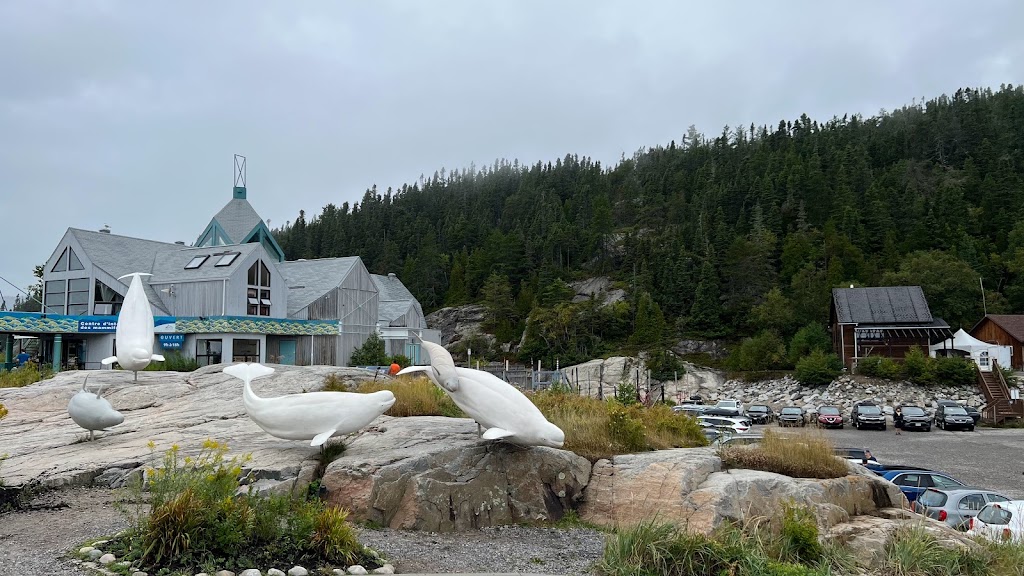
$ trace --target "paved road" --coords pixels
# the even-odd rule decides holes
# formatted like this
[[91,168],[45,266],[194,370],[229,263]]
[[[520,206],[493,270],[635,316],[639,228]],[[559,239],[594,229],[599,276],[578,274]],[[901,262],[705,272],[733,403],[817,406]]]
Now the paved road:
[[[890,424],[886,431],[854,429],[848,426],[842,430],[825,430],[836,446],[868,448],[881,464],[902,464],[925,467],[948,474],[966,484],[1002,491],[1007,497],[1024,499],[1024,429],[1001,429],[977,428],[975,432],[945,431],[934,428],[929,432],[902,432],[899,436]],[[765,426],[755,426],[755,433]]]

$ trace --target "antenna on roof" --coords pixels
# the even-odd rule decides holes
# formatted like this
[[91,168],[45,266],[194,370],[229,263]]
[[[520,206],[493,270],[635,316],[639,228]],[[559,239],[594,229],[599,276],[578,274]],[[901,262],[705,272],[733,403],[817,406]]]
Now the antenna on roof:
[[234,177],[233,198],[240,199],[246,199],[246,157],[235,153],[234,158]]

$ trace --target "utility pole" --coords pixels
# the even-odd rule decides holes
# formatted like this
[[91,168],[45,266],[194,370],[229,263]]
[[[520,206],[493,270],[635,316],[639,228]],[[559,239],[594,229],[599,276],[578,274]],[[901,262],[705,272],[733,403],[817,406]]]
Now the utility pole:
[[979,277],[979,283],[980,283],[983,302],[983,307],[984,315],[987,316],[987,307],[984,289],[983,282],[983,277]]

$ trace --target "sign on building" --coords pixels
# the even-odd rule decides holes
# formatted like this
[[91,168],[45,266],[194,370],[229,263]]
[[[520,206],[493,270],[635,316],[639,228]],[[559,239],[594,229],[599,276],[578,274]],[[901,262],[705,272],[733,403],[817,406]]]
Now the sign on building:
[[78,332],[115,332],[117,325],[117,318],[108,320],[104,319],[79,319]]
[[183,346],[185,334],[157,334],[161,348],[168,349],[181,349]]

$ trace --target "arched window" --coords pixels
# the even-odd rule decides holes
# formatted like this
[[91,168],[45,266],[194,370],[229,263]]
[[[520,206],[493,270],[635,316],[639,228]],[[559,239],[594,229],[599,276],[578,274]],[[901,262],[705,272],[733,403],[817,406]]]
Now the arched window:
[[271,298],[270,294],[271,276],[268,267],[261,261],[257,261],[248,269],[247,290],[247,315],[270,316]]

